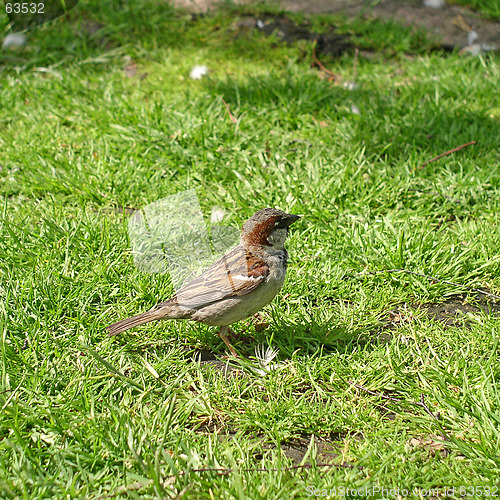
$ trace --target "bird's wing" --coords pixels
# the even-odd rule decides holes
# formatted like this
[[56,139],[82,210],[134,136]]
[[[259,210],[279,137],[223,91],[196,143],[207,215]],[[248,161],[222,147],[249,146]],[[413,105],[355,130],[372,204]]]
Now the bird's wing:
[[[261,258],[246,250],[241,246],[237,246],[218,260],[203,273],[176,292],[175,296],[169,300],[174,300],[179,306],[194,309],[198,309],[230,297],[241,296],[249,293],[265,282],[269,274],[269,267]],[[167,303],[161,303],[156,307],[160,307]]]

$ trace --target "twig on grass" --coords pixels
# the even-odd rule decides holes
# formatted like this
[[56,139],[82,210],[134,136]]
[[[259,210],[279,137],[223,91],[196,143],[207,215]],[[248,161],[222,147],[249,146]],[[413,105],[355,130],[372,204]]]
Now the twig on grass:
[[222,102],[224,105],[226,109],[231,122],[234,124],[236,124],[238,123],[238,119],[233,115],[229,107],[229,106],[224,99],[225,98],[222,98]]
[[420,401],[406,401],[402,399],[398,398],[394,398],[375,391],[370,390],[363,386],[348,380],[349,384],[369,394],[391,402],[400,403],[406,403],[421,407],[432,417],[437,420],[441,419],[439,413],[435,414],[431,411],[425,402],[424,395],[422,392],[421,396]]
[[313,68],[315,65],[317,66],[330,77],[331,80],[338,80],[338,75],[337,75],[326,68],[317,57],[316,54],[316,42],[313,46],[312,53],[312,58],[313,62],[312,64]]
[[352,385],[357,388],[364,391],[371,395],[387,400],[393,402],[402,402],[402,400],[398,398],[394,398],[375,391],[370,390],[363,386],[352,381],[348,381],[349,384]]
[[447,155],[451,154],[471,145],[477,144],[476,143],[476,141],[471,141],[471,142],[464,144],[445,152],[425,162],[415,169],[421,169],[423,168],[430,163],[435,161]]
[[[408,274],[425,278],[431,281],[444,283],[456,287],[463,287],[463,285],[443,279],[417,272],[405,269],[386,269],[388,270],[366,271],[370,274],[376,274],[389,273],[402,272]],[[477,288],[466,287],[467,291],[481,294],[495,299],[500,300],[500,296],[486,291],[481,289]]]
[[426,411],[429,415],[438,420],[440,419],[440,413],[434,414],[428,407],[425,402],[424,396],[423,392],[421,395],[420,402],[418,402],[412,401],[411,403],[421,407]]

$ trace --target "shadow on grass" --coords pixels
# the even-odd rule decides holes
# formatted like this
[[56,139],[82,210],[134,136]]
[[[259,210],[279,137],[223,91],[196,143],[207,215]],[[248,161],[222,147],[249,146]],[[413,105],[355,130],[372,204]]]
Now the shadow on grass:
[[[307,79],[284,68],[274,74],[248,77],[243,81],[237,82],[232,78],[206,83],[207,90],[224,98],[232,109],[264,111],[270,108],[278,108],[288,116],[287,127],[301,127],[301,118],[308,113],[320,120],[331,119],[331,127],[318,133],[327,141],[342,120],[349,122],[349,140],[365,147],[367,154],[397,164],[421,152],[442,152],[472,140],[478,141],[476,147],[460,153],[477,156],[496,147],[497,120],[462,103],[464,96],[457,94],[453,96],[460,105],[447,109],[434,99],[435,83],[427,81],[408,81],[415,92],[402,94],[401,88],[384,89],[362,86],[350,91],[341,86],[321,79],[312,73]],[[231,31],[230,22],[219,14],[214,18],[194,16],[171,7],[168,2],[143,0],[139,2],[119,1],[98,2],[93,0],[85,4],[81,3],[66,16],[28,33],[31,38],[27,46],[17,52],[0,52],[0,73],[20,72],[35,68],[85,62],[92,71],[107,73],[110,65],[123,65],[123,55],[147,61],[158,56],[158,49],[166,47],[179,50],[202,50],[215,47],[221,54],[236,58],[240,49],[245,57],[256,62],[272,53],[278,42],[252,44],[249,39],[241,40]],[[371,65],[370,61],[360,60],[360,65]],[[423,169],[418,175],[426,176],[428,171]],[[303,54],[303,58],[309,58],[311,54]]]
[[[477,143],[474,147],[456,154],[470,154],[478,156],[496,149],[496,131],[498,127],[498,120],[481,112],[473,111],[470,106],[454,106],[450,110],[433,101],[434,86],[429,81],[413,82],[414,96],[401,95],[397,88],[388,89],[360,88],[350,91],[341,86],[326,82],[313,74],[308,78],[283,72],[272,75],[250,76],[245,82],[237,82],[231,79],[222,80],[212,84],[207,84],[207,90],[220,94],[232,109],[244,107],[280,109],[284,114],[288,114],[292,124],[302,116],[309,113],[320,120],[331,119],[333,128],[343,119],[348,117],[351,127],[351,141],[365,145],[368,155],[375,155],[382,159],[391,159],[395,162],[403,160],[409,155],[424,151],[445,151],[475,139]],[[437,163],[420,172],[424,176],[427,171],[433,171]],[[458,103],[463,96],[454,95]],[[352,112],[354,105],[360,112]],[[321,133],[327,138],[329,131]]]

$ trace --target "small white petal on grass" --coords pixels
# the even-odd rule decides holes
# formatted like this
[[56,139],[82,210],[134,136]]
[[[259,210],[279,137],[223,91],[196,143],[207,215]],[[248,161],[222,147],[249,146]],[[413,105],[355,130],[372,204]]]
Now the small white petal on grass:
[[216,223],[222,221],[222,220],[226,214],[226,212],[222,209],[218,207],[213,207],[211,211],[211,223]]
[[262,29],[264,28],[264,22],[260,19],[258,19],[256,23],[257,27],[257,28]]
[[200,79],[204,76],[208,74],[208,70],[207,66],[203,65],[197,65],[192,68],[190,75],[189,75],[191,79]]
[[468,33],[467,38],[468,42],[467,45],[470,46],[472,45],[478,40],[479,36],[475,30],[472,30]]
[[26,36],[21,33],[9,33],[5,38],[1,47],[5,50],[11,49],[15,49],[21,47],[26,44],[27,40]]
[[361,113],[360,109],[354,104],[351,104],[351,111],[353,114],[360,115]]
[[424,0],[423,3],[424,6],[427,7],[436,9],[440,9],[446,6],[446,2],[443,0]]
[[347,81],[343,83],[343,87],[348,90],[353,90],[357,88],[357,86],[356,82],[351,81]]

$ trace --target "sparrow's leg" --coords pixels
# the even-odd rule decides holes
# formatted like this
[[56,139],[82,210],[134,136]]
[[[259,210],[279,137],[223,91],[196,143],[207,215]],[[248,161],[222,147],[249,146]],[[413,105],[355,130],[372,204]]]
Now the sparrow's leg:
[[240,333],[235,333],[228,325],[226,335],[227,339],[231,342],[240,340]]
[[230,343],[228,337],[231,333],[229,326],[221,326],[219,331],[219,335],[220,337],[224,342],[230,351],[233,356],[238,357],[238,353],[236,351]]

